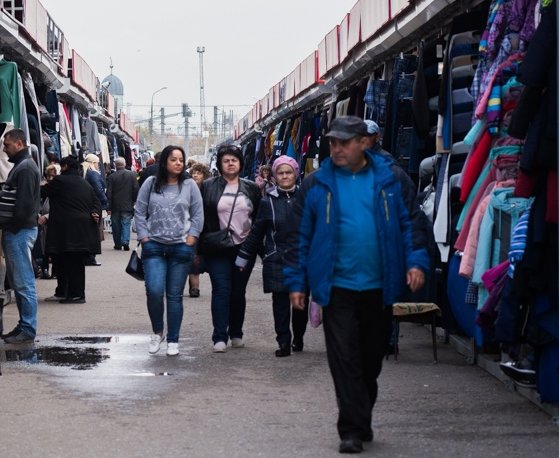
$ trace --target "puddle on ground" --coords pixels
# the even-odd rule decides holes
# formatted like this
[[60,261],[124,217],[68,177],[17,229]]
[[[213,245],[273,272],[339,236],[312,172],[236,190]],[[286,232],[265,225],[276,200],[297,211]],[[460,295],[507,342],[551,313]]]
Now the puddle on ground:
[[133,373],[129,375],[140,377],[144,377],[161,376],[172,376],[175,374],[165,372],[159,373],[141,372],[137,372],[139,373]]
[[46,374],[54,383],[63,385],[71,390],[89,394],[99,397],[107,397],[123,399],[137,399],[162,394],[160,390],[171,389],[175,380],[194,375],[189,369],[193,347],[188,345],[189,339],[181,339],[179,357],[167,357],[165,344],[157,355],[150,355],[147,350],[149,343],[149,335],[132,335],[100,336],[84,335],[68,336],[39,336],[33,344],[15,345],[0,344],[0,360],[2,367],[2,378],[23,370],[39,371]]
[[87,370],[92,369],[105,360],[109,358],[109,349],[103,348],[79,347],[70,347],[55,346],[51,347],[46,347],[16,350],[5,350],[5,361],[10,362],[23,361],[32,364],[39,364],[43,363],[52,366],[61,366],[68,367],[73,370]]
[[65,342],[79,343],[88,344],[93,344],[114,342],[118,342],[118,336],[103,337],[99,336],[71,336],[67,337],[63,337],[57,340]]

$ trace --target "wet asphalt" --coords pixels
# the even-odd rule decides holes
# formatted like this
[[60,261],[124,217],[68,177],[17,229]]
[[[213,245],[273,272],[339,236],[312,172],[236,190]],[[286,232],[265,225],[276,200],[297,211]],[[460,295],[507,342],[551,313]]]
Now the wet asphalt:
[[[1,421],[0,456],[53,457],[142,457],[146,456],[231,457],[338,457],[335,396],[327,365],[321,328],[307,330],[304,353],[276,359],[270,295],[262,294],[261,268],[257,264],[248,287],[244,349],[230,349],[224,354],[211,353],[210,285],[207,275],[201,276],[201,298],[186,298],[179,357],[166,357],[164,344],[157,355],[147,354],[150,331],[143,284],[123,273],[129,253],[113,251],[109,234],[98,259],[103,266],[87,268],[86,304],[39,303],[39,331],[36,343],[16,346],[0,343],[0,417]],[[439,342],[439,364],[433,364],[429,331],[416,324],[401,324],[399,361],[385,361],[373,423],[375,442],[366,445],[363,456],[396,457],[521,457],[556,457],[559,446],[559,430],[550,416],[479,368],[471,365],[449,345]],[[7,332],[17,323],[17,308],[12,304],[4,309],[4,324]],[[53,295],[55,280],[37,280],[40,299]]]

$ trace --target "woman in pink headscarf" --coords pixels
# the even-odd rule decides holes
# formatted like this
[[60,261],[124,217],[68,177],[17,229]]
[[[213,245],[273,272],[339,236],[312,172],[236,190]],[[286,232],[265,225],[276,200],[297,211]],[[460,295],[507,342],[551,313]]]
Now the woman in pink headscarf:
[[290,329],[291,309],[288,289],[284,286],[283,271],[288,244],[288,238],[295,200],[298,190],[297,181],[299,174],[299,167],[297,162],[290,157],[284,155],[277,158],[272,165],[272,173],[277,185],[268,191],[261,201],[256,218],[253,224],[250,234],[241,247],[236,260],[236,266],[242,269],[249,261],[255,257],[265,238],[265,253],[263,257],[263,284],[265,293],[272,293],[272,300],[276,337],[279,347],[274,354],[278,357],[290,356],[291,351],[303,351],[303,336],[306,329],[308,317],[308,311],[293,310],[292,320],[293,336]]

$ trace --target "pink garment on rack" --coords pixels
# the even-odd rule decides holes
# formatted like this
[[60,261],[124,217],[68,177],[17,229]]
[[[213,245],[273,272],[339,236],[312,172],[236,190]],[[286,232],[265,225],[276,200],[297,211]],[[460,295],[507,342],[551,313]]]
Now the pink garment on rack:
[[460,200],[463,204],[467,200],[469,195],[484,167],[487,161],[491,147],[492,138],[488,131],[485,131],[479,142],[473,151],[468,161],[467,166],[463,173],[462,185],[460,195]]
[[485,91],[482,96],[481,96],[477,107],[475,113],[476,118],[481,119],[485,115],[488,103],[492,88],[496,78],[500,75],[502,69],[508,66],[516,60],[522,59],[525,53],[521,52],[513,54],[500,65],[495,73],[492,77],[487,86]]
[[479,239],[479,232],[481,223],[491,199],[493,190],[497,188],[510,187],[514,186],[515,180],[506,180],[495,184],[489,193],[485,195],[476,209],[472,218],[463,252],[463,255],[460,263],[459,272],[460,275],[471,280],[473,273]]

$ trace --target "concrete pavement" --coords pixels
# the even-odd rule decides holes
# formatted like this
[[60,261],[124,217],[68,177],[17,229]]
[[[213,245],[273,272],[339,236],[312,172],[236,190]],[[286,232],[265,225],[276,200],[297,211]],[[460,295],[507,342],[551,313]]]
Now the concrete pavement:
[[[198,457],[228,456],[233,457],[333,457],[337,454],[336,409],[333,387],[327,366],[321,328],[307,331],[304,352],[287,358],[274,358],[275,345],[270,297],[262,293],[261,270],[258,262],[249,284],[244,349],[230,349],[224,354],[211,353],[210,285],[206,274],[202,276],[201,298],[186,298],[179,358],[166,357],[164,350],[152,357],[146,352],[150,333],[143,284],[123,273],[129,253],[113,251],[110,235],[103,244],[102,267],[87,267],[87,303],[74,305],[40,302],[38,342],[26,352],[0,343],[2,374],[0,380],[1,456],[56,457],[132,457],[176,455]],[[396,457],[453,457],[508,456],[555,457],[559,448],[559,430],[545,413],[477,367],[470,365],[448,345],[439,344],[439,365],[431,364],[430,334],[418,325],[402,324],[399,361],[387,360],[380,381],[380,393],[374,416],[375,442],[366,446],[363,456]],[[38,292],[42,299],[54,293],[54,280],[38,280]],[[18,319],[14,304],[5,308],[5,328],[9,331]],[[81,367],[70,364],[82,358],[89,362]]]

